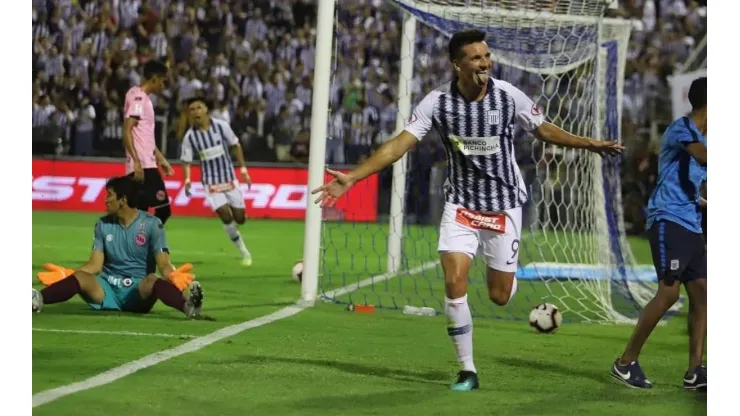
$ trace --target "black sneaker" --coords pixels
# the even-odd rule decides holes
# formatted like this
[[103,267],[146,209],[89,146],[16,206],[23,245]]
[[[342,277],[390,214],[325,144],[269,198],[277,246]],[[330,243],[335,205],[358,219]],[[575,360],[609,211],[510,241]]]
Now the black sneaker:
[[619,363],[620,359],[618,357],[613,364],[610,372],[612,377],[622,383],[634,388],[648,389],[652,388],[652,384],[646,377],[638,362],[634,361],[626,365],[620,365]]
[[692,370],[688,371],[684,376],[683,384],[685,389],[693,391],[698,390],[705,390],[707,386],[707,369],[704,365],[696,367]]
[[457,382],[451,385],[450,389],[454,391],[470,391],[479,388],[479,381],[476,373],[471,371],[459,371]]

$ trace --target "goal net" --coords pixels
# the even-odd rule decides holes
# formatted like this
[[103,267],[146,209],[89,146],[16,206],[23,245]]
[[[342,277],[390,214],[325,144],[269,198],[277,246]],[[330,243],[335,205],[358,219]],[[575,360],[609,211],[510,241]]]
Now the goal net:
[[[621,95],[630,29],[629,22],[601,18],[607,4],[602,0],[388,0],[379,7],[400,21],[385,34],[367,35],[372,39],[394,38],[398,43],[398,60],[363,71],[364,82],[370,71],[389,71],[398,104],[398,118],[394,134],[401,130],[416,104],[432,89],[452,79],[446,49],[448,37],[458,30],[476,28],[486,32],[494,63],[493,76],[511,82],[535,101],[549,121],[575,134],[608,141],[620,139]],[[508,305],[499,308],[488,299],[485,278],[485,265],[478,255],[469,277],[468,297],[473,315],[497,318],[526,319],[532,306],[543,301],[556,304],[570,321],[631,322],[656,289],[653,268],[636,265],[623,227],[619,162],[583,151],[552,147],[518,131],[516,154],[531,200],[523,209],[524,221],[520,249],[517,294]],[[444,298],[444,279],[437,255],[438,225],[444,200],[442,188],[446,176],[444,152],[434,131],[408,155],[378,176],[378,222],[370,223],[339,220],[324,216],[318,293],[322,299],[339,303],[372,304],[379,308],[403,309],[405,305],[430,307],[443,312]],[[375,25],[367,24],[364,29],[371,32]]]

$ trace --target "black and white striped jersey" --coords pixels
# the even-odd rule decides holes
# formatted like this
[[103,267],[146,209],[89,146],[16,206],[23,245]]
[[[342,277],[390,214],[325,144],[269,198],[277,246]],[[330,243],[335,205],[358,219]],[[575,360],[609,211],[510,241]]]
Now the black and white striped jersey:
[[210,118],[210,125],[207,131],[192,127],[185,134],[181,148],[181,161],[185,163],[192,163],[194,151],[198,154],[201,165],[201,184],[206,185],[218,185],[232,183],[236,180],[233,163],[231,159],[230,148],[239,143],[238,139],[229,124],[222,120]]
[[514,122],[527,131],[533,131],[543,123],[544,117],[531,99],[510,83],[489,77],[486,95],[480,101],[468,101],[458,91],[453,81],[431,92],[418,104],[404,129],[420,140],[433,128],[437,130],[444,143],[448,161],[448,171],[445,186],[445,197],[447,202],[459,205],[471,210],[484,212],[501,211],[521,206],[528,200],[527,191],[515,158],[514,149]]

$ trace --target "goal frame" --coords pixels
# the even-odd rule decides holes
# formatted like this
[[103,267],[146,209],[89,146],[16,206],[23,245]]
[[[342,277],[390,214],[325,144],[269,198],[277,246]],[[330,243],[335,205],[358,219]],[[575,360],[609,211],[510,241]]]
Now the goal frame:
[[[335,5],[335,0],[319,0],[316,45],[314,86],[312,104],[311,137],[309,164],[309,191],[322,185],[324,178],[327,125],[331,68]],[[408,155],[404,156],[393,164],[393,169],[388,230],[386,270],[388,275],[395,275],[402,272],[403,255],[404,214],[406,203],[406,183],[408,168]],[[309,193],[305,222],[304,249],[303,255],[304,263],[300,304],[304,306],[313,306],[318,297],[321,248],[322,220],[322,210]],[[414,49],[408,39],[414,39],[416,34],[417,18],[404,9],[402,27],[400,72],[398,82],[397,114],[395,134],[403,130],[405,123],[405,116],[412,113],[410,80],[414,78]],[[625,24],[622,20],[591,16],[552,15],[552,19],[597,24],[601,27],[604,23]],[[617,118],[621,120],[623,80],[619,79],[617,91]],[[513,18],[526,18],[534,20],[531,13],[505,10],[496,10]],[[606,131],[596,131],[593,138],[602,139]],[[598,120],[600,112],[596,111],[597,125],[604,125],[603,120]],[[541,20],[547,12],[538,12],[536,19]],[[623,321],[624,317],[614,317],[616,322]],[[620,126],[616,126],[618,140]],[[620,218],[618,228],[623,229]],[[603,230],[609,235],[610,230]],[[599,47],[596,54],[601,53]]]

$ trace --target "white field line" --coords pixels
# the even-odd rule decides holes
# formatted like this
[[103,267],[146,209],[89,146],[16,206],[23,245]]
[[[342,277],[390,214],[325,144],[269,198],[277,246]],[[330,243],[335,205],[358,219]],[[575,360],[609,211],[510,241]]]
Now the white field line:
[[[170,349],[154,353],[111,369],[82,381],[47,390],[34,394],[32,398],[32,407],[37,407],[75,393],[80,392],[111,383],[135,372],[188,353],[197,351],[209,345],[248,330],[296,315],[307,307],[295,305],[283,308],[271,314],[220,329],[211,333]],[[376,282],[388,280],[397,275],[384,274],[374,276],[354,284],[334,290],[325,294],[334,297],[346,294]],[[412,275],[437,266],[438,261],[433,261],[408,270],[404,275]]]
[[66,333],[71,334],[82,334],[105,335],[141,336],[171,338],[186,338],[190,339],[198,337],[196,335],[182,334],[153,333],[141,332],[119,331],[109,331],[87,330],[59,329],[49,328],[32,328],[33,331],[40,332]]

